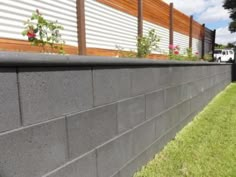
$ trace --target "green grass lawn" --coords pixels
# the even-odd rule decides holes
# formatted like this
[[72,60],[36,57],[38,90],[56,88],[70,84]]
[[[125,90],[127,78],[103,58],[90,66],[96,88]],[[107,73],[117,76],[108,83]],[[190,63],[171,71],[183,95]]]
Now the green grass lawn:
[[231,84],[222,92],[189,124],[177,134],[176,138],[172,141],[150,162],[138,172],[133,176],[138,177],[236,177],[236,84]]

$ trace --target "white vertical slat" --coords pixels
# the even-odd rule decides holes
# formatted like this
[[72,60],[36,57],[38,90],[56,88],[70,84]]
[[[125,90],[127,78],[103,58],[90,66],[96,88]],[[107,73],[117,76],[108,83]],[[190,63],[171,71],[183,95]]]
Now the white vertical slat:
[[168,50],[169,44],[169,29],[165,28],[155,24],[151,23],[147,21],[144,21],[143,23],[143,27],[144,35],[148,34],[148,33],[151,29],[155,29],[156,32],[159,37],[160,37],[160,41],[158,45],[159,47],[160,48],[155,51],[152,51],[152,53],[159,54],[165,54],[169,52]]
[[23,22],[27,20],[31,16],[32,12],[38,9],[43,14],[45,18],[51,21],[56,21],[64,27],[64,31],[61,31],[62,37],[65,40],[66,44],[76,46],[78,45],[77,40],[77,30],[76,7],[76,0],[56,0],[58,1],[52,0],[8,0],[6,1],[0,1],[0,37],[3,38],[22,39],[26,40],[26,38],[21,35],[24,27]]
[[119,46],[128,51],[131,50],[136,50],[137,23],[137,18],[135,17],[100,3],[95,0],[86,0],[85,3],[86,28],[86,33],[87,47],[92,48],[115,49]]
[[199,56],[201,56],[202,48],[202,44],[201,40],[194,38],[192,40],[192,47],[193,53],[199,52],[197,53],[199,53]]
[[181,54],[185,54],[186,53],[186,49],[189,48],[189,36],[176,32],[174,32],[174,45],[178,45],[180,48],[180,52]]

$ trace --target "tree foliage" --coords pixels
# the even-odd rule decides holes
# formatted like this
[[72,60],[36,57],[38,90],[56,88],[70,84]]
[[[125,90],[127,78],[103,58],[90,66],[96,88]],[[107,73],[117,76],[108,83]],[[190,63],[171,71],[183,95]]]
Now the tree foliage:
[[225,0],[224,3],[223,7],[228,10],[230,11],[230,18],[234,20],[235,22],[236,18],[236,1],[234,0]]
[[236,0],[225,0],[223,6],[225,9],[229,10],[230,14],[230,18],[233,20],[229,25],[229,29],[232,33],[235,32],[236,32]]

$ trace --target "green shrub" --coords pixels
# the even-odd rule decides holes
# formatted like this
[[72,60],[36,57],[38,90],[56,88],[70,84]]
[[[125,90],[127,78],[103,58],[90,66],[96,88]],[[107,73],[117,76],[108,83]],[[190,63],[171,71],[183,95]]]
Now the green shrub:
[[38,46],[42,47],[42,51],[45,52],[49,52],[45,49],[50,46],[51,52],[64,53],[63,44],[65,43],[61,38],[60,30],[63,30],[64,28],[56,22],[51,22],[45,19],[42,15],[37,9],[36,12],[33,12],[31,18],[27,20],[24,24],[25,26],[22,35],[28,37],[28,41],[32,43],[30,44],[34,46]]
[[137,57],[142,58],[143,58],[150,54],[152,50],[156,50],[158,47],[158,43],[160,40],[160,39],[157,35],[155,30],[153,29],[151,29],[148,33],[148,34],[142,37],[138,37],[137,40]]

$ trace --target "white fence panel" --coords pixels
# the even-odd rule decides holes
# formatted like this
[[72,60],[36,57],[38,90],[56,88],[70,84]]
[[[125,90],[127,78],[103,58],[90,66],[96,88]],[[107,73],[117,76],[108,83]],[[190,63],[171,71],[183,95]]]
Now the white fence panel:
[[201,56],[202,50],[202,41],[198,39],[194,38],[192,40],[192,47],[193,53],[199,53],[199,56]]
[[128,14],[124,13],[113,8],[100,3],[95,0],[86,0],[85,3],[86,28],[87,47],[92,48],[115,49],[117,49],[117,45],[127,51],[132,50],[136,50],[137,23],[137,18]]
[[76,46],[78,45],[77,40],[77,28],[76,5],[76,0],[56,0],[58,1],[52,0],[9,0],[5,1],[1,0],[0,3],[0,38],[22,39],[25,40],[27,39],[21,35],[22,30],[23,32],[24,25],[23,23],[31,16],[32,12],[37,9],[43,14],[45,18],[51,21],[55,21],[57,20],[59,24],[63,25],[64,29],[65,30],[61,31],[62,37],[65,40],[66,44]]

